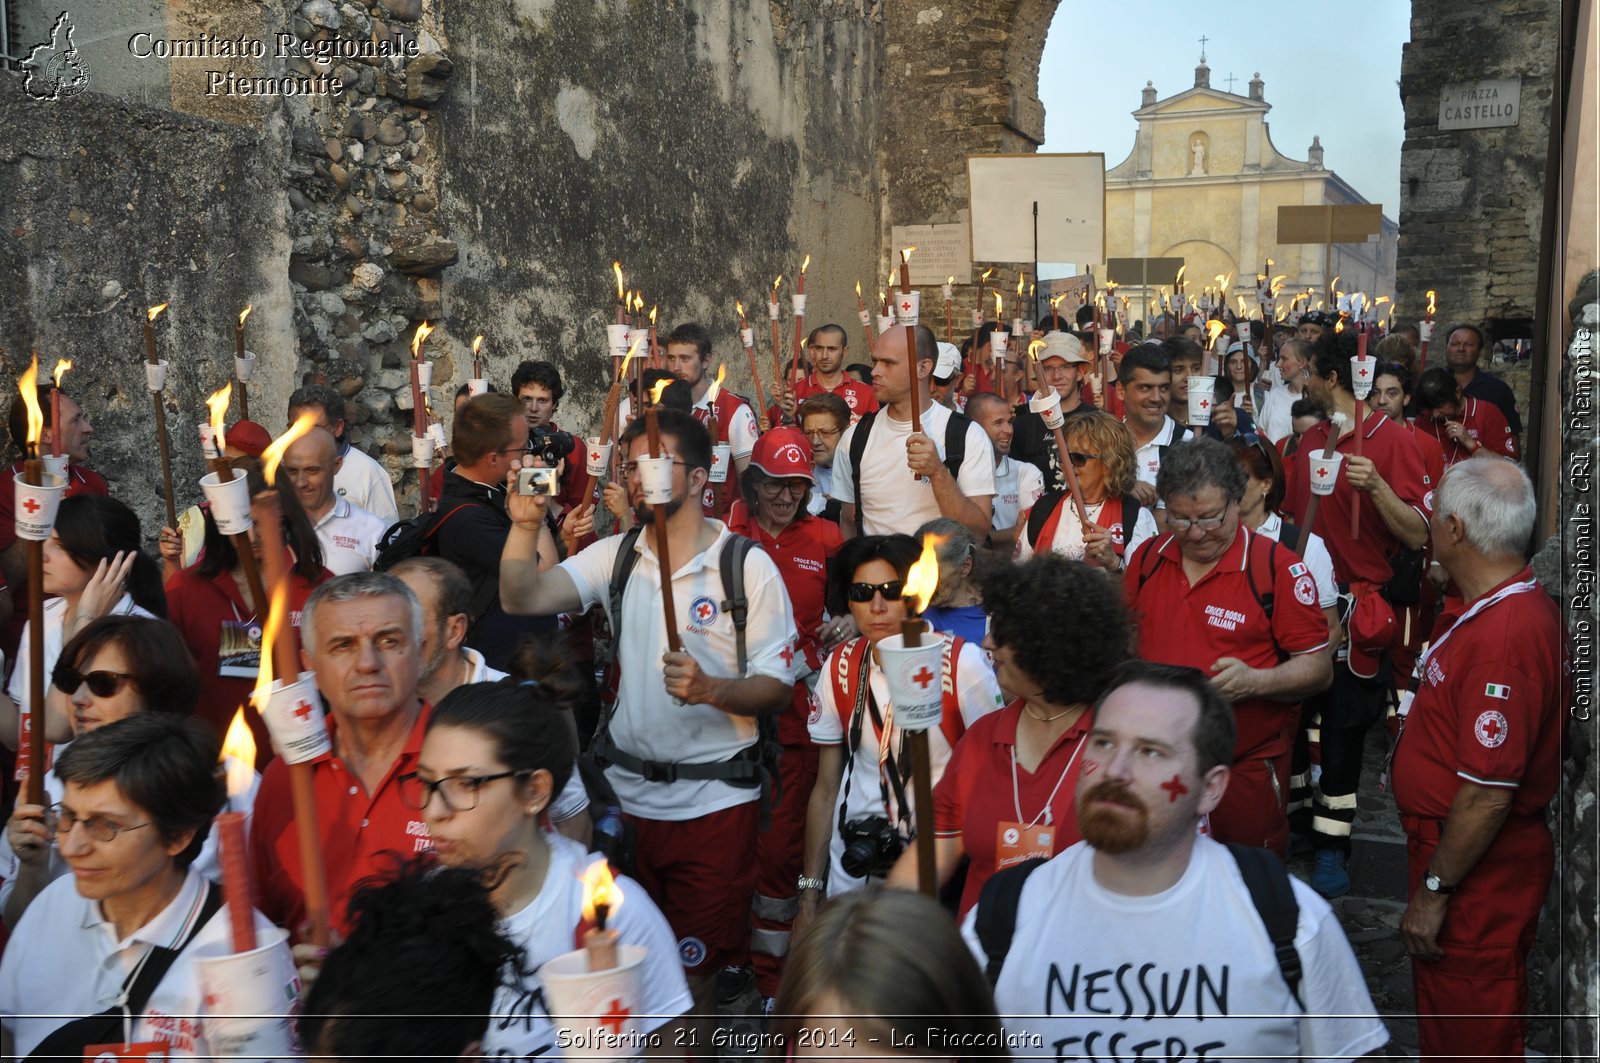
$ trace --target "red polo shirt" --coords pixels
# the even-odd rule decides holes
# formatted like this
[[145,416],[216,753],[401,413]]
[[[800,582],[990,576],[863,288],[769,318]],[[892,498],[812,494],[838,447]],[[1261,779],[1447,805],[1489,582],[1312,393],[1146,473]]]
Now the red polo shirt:
[[1392,774],[1397,805],[1403,814],[1435,819],[1447,818],[1462,780],[1514,790],[1511,815],[1539,819],[1558,788],[1567,688],[1564,623],[1555,603],[1527,568],[1474,601],[1424,661],[1422,677],[1395,750]]
[[[1054,827],[1052,856],[1081,840],[1075,809],[1075,791],[1082,765],[1082,746],[1092,725],[1091,715],[1086,712],[1056,740],[1032,773],[1012,763],[1023,700],[1017,699],[999,711],[981,717],[964,733],[934,790],[935,835],[939,837],[960,837],[970,863],[957,917],[961,919],[976,902],[984,884],[996,871],[999,824],[1019,822]],[[1010,784],[1015,770],[1016,792]]]
[[[1360,539],[1351,539],[1351,501],[1358,492],[1348,484],[1347,464],[1354,451],[1355,434],[1353,430],[1338,441],[1336,449],[1345,458],[1332,495],[1322,497],[1313,530],[1323,538],[1332,556],[1336,577],[1343,586],[1359,581],[1382,585],[1393,576],[1389,559],[1401,549],[1400,543],[1389,530],[1370,495],[1360,506]],[[1432,496],[1425,477],[1422,455],[1408,433],[1384,415],[1367,412],[1364,423],[1363,456],[1373,461],[1378,473],[1399,498],[1427,520],[1431,520]],[[1309,428],[1285,466],[1287,489],[1283,510],[1295,523],[1303,527],[1310,495],[1310,462],[1322,455],[1333,423],[1327,420]]]
[[[423,704],[403,749],[374,793],[368,794],[340,757],[331,752],[312,762],[318,829],[330,898],[330,921],[340,933],[347,929],[347,903],[359,882],[395,870],[397,856],[405,860],[433,848],[421,812],[404,807],[396,777],[415,769],[432,706]],[[249,843],[258,910],[298,939],[298,927],[305,919],[302,870],[288,765],[277,759],[264,772],[255,801]],[[336,724],[330,714],[327,724],[337,746]]]
[[[11,588],[12,600],[15,607],[11,616],[0,628],[0,648],[9,662],[15,660],[23,628],[27,621],[27,570],[24,565],[17,583]],[[0,552],[10,548],[16,541],[14,507],[15,503],[14,480],[24,465],[20,461],[0,471]],[[82,466],[69,462],[67,473],[68,484],[64,497],[73,497],[79,495],[110,495],[107,483],[99,474]]]
[[[1424,486],[1429,493],[1437,489],[1446,466],[1443,450],[1437,438],[1432,434],[1419,430],[1414,420],[1407,420],[1405,425],[1422,458],[1425,476]],[[1431,511],[1431,499],[1429,505]]]
[[[1185,574],[1178,539],[1170,534],[1145,540],[1129,559],[1122,584],[1138,626],[1138,656],[1155,662],[1196,668],[1209,676],[1217,659],[1231,656],[1254,668],[1271,669],[1289,657],[1322,650],[1328,645],[1327,622],[1317,603],[1316,584],[1298,555],[1279,543],[1270,581],[1265,556],[1275,544],[1240,525],[1236,537],[1213,568],[1192,586]],[[1236,759],[1277,756],[1286,746],[1285,723],[1293,719],[1297,704],[1267,699],[1248,699],[1234,704],[1237,728]],[[1252,589],[1247,564],[1251,550],[1260,552],[1255,568],[1260,594],[1273,593],[1274,609],[1269,621]]]
[[[1515,460],[1519,458],[1515,437],[1502,411],[1492,403],[1469,397],[1464,400],[1461,421],[1470,437],[1490,451]],[[1441,447],[1445,469],[1471,456],[1469,449],[1448,438],[1444,431],[1449,422],[1441,423],[1419,417],[1414,423],[1417,435],[1431,436]]]
[[[846,372],[840,385],[831,389],[821,386],[814,372],[795,384],[795,392],[797,403],[818,394],[829,393],[842,397],[850,409],[852,423],[865,413],[876,411],[880,407],[872,385],[861,382]],[[769,413],[769,419],[774,425],[779,421]]]
[[[225,571],[211,578],[202,577],[195,565],[174,575],[166,585],[168,619],[178,628],[195,660],[202,681],[196,715],[214,728],[219,736],[224,735],[238,707],[245,706],[245,715],[257,745],[256,769],[263,770],[274,757],[268,729],[249,700],[255,679],[219,675],[223,625],[230,622],[256,623],[255,607],[243,597],[231,573]],[[290,607],[298,654],[298,633],[305,603],[317,585],[333,577],[326,569],[315,583],[291,572]]]
[[[788,524],[774,540],[755,520],[741,497],[733,502],[727,521],[729,530],[756,540],[776,564],[793,608],[799,648],[812,671],[821,669],[821,656],[817,643],[817,635],[824,618],[827,562],[842,547],[843,539],[836,524],[803,513]],[[779,739],[787,745],[810,745],[806,720],[810,710],[809,697],[804,683],[797,683],[793,710],[779,717]]]

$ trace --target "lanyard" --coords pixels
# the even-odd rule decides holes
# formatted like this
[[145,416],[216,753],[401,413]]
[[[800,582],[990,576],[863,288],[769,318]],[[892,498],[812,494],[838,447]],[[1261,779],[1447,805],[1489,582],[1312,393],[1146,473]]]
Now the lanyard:
[[1475,616],[1504,599],[1517,594],[1529,592],[1536,589],[1536,583],[1533,579],[1511,584],[1487,598],[1480,600],[1461,616],[1427,652],[1419,657],[1414,674],[1418,677],[1425,675],[1428,662],[1437,655],[1453,634]]
[[[1031,821],[1024,823],[1025,827],[1031,829],[1043,819],[1050,824],[1050,811],[1054,799],[1087,739],[1088,735],[1086,731],[1080,738],[1069,757],[1041,810]],[[1011,745],[1010,752],[1014,805],[1018,823],[1024,822],[1020,802],[1020,792],[1017,771],[1016,745]]]

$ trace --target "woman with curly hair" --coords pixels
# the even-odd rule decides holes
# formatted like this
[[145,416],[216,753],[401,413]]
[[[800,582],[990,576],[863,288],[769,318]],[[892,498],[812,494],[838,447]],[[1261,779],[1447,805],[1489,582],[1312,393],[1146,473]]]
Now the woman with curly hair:
[[[1035,856],[1050,857],[1079,840],[1074,798],[1083,745],[1092,722],[1088,710],[1108,686],[1118,666],[1130,656],[1133,633],[1118,587],[1084,564],[1047,554],[993,573],[984,583],[983,602],[993,621],[984,647],[992,652],[998,681],[1011,703],[975,722],[961,739],[933,793],[937,869],[941,883],[948,881],[965,855],[970,862],[957,915],[962,916],[975,904],[984,883],[994,872]],[[916,889],[916,855],[906,852],[888,878],[891,885]]]
[[1047,491],[1021,518],[1015,557],[1024,561],[1042,552],[1053,552],[1073,560],[1082,560],[1109,573],[1120,573],[1124,558],[1157,531],[1153,513],[1133,495],[1137,467],[1133,437],[1125,425],[1104,411],[1090,411],[1070,418],[1064,429],[1069,459],[1077,475],[1090,524],[1084,529],[1069,491]]

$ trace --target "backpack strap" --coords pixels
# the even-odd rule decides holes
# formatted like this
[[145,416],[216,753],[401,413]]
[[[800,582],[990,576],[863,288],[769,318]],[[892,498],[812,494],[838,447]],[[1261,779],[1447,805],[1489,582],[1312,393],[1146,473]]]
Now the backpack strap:
[[862,463],[872,427],[875,422],[877,410],[862,415],[855,426],[849,451],[854,502],[856,513],[856,534],[864,534],[863,509],[861,491]]
[[[1138,567],[1136,574],[1136,591],[1142,591],[1143,587],[1164,562],[1164,558],[1159,549],[1159,538],[1152,538],[1142,545],[1137,557]],[[1149,563],[1149,559],[1153,554],[1155,558],[1154,564]]]
[[958,480],[960,471],[965,458],[967,427],[972,422],[961,413],[951,409],[945,431],[945,454],[943,462],[953,479]]
[[1281,974],[1297,1004],[1304,1008],[1300,987],[1303,971],[1302,964],[1294,943],[1298,926],[1299,908],[1287,870],[1280,859],[1268,850],[1228,842],[1227,847],[1238,865],[1252,902],[1268,933]]
[[612,576],[609,586],[609,598],[608,605],[614,638],[619,634],[622,600],[626,584],[638,559],[636,545],[643,526],[637,525],[624,534],[614,561]]
[[734,533],[725,544],[720,557],[721,578],[725,596],[722,606],[729,615],[735,628],[737,666],[740,679],[746,675],[748,662],[746,632],[748,605],[744,587],[744,566],[746,558],[758,544],[750,538]]
[[996,985],[1014,937],[1021,893],[1029,875],[1047,861],[1041,857],[1036,857],[994,873],[983,885],[976,906],[974,930],[986,956],[985,973],[991,988]]
[[[1246,560],[1247,581],[1253,596],[1270,623],[1273,615],[1275,594],[1274,589],[1277,572],[1276,554],[1279,546],[1278,542],[1250,532],[1249,554]],[[1264,581],[1258,580],[1259,559],[1262,555],[1261,544],[1264,540],[1269,545],[1265,551],[1266,577]]]
[[1026,532],[1028,544],[1037,552],[1039,542],[1045,542],[1047,550],[1053,540],[1056,527],[1059,523],[1059,508],[1067,492],[1059,490],[1047,490],[1036,501],[1030,511]]

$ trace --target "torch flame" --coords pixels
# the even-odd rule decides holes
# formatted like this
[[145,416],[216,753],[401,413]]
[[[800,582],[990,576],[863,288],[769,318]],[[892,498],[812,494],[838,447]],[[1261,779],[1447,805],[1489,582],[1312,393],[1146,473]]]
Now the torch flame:
[[[268,612],[262,631],[260,660],[257,681],[252,693],[252,699],[258,711],[264,711],[274,681],[273,664],[273,655],[271,651],[288,610],[289,581],[285,579],[279,581],[272,594]],[[294,677],[285,677],[286,681],[292,681]],[[248,762],[253,766],[253,754]]]
[[996,312],[997,318],[1003,316],[1003,297],[1001,293],[995,292]]
[[26,443],[30,453],[37,453],[37,448],[42,435],[43,421],[43,413],[38,400],[38,360],[35,352],[30,367],[18,380],[18,390],[27,410],[27,428]]
[[783,277],[782,275],[778,275],[775,279],[772,286],[773,293],[772,302],[777,302],[777,290],[781,284]]
[[920,614],[931,600],[937,588],[938,574],[937,547],[944,537],[929,534],[924,536],[921,556],[909,569],[902,594],[910,603],[911,614]]
[[480,352],[484,337],[481,334],[474,337],[472,348],[473,355],[476,357]]
[[657,318],[657,305],[652,305],[649,315],[648,315],[650,326],[654,328]]
[[238,320],[239,327],[242,329],[246,320],[253,310],[253,304],[248,304],[239,315]]
[[634,299],[634,312],[643,314],[644,304],[641,292],[635,292]]
[[[288,447],[294,442],[308,433],[316,424],[317,414],[314,410],[303,413],[285,433],[266,447],[262,452],[263,472],[266,482],[270,485],[274,484],[277,470]],[[270,645],[270,640],[264,640],[262,646]]]
[[1179,268],[1176,275],[1174,284],[1175,288],[1180,289],[1183,287],[1184,279],[1186,272],[1186,265]]
[[947,276],[947,284],[953,285],[955,283],[955,279],[953,275]]
[[659,405],[661,401],[661,396],[665,389],[672,383],[672,379],[663,379],[655,384],[651,390],[650,397],[652,405]]
[[1275,275],[1271,281],[1271,292],[1275,297],[1283,286],[1283,282],[1287,279],[1286,275]]
[[619,261],[613,261],[613,268],[617,285],[618,298],[619,302],[624,302],[624,281],[622,268]]
[[805,274],[809,266],[810,256],[808,253],[804,258],[801,268],[800,273]]
[[615,915],[624,900],[623,895],[613,878],[606,860],[600,858],[583,872],[583,898],[582,907],[584,919],[597,925],[600,921],[597,906],[605,905],[608,918]]
[[153,322],[155,318],[168,308],[169,303],[164,303],[151,307],[147,310],[147,321]]
[[1221,333],[1225,330],[1226,326],[1224,322],[1219,319],[1213,319],[1207,322],[1208,344],[1214,344]]
[[1427,310],[1430,317],[1434,314],[1436,307],[1436,294],[1435,290],[1427,290],[1428,307]]
[[1017,284],[1017,294],[1019,297],[1023,295],[1026,276],[1026,273],[1019,273],[1019,278]]
[[55,386],[58,390],[61,385],[61,380],[65,373],[73,368],[73,362],[69,359],[59,359],[55,368],[53,376]]
[[641,339],[636,337],[630,344],[627,350],[625,357],[618,370],[616,381],[619,385],[621,381],[626,378],[628,369],[632,359],[637,351],[641,343]]
[[1345,326],[1343,317],[1341,316],[1336,322],[1334,330],[1336,334],[1344,331]]
[[858,302],[862,297],[862,293],[860,281],[856,279],[855,286],[855,291],[858,297]]
[[[743,320],[745,312],[741,301],[736,299],[736,312]],[[859,281],[857,287],[859,296]]]
[[916,251],[918,248],[914,245],[901,249],[902,262],[908,263],[912,253]]
[[995,268],[991,267],[983,272],[979,281],[986,281],[993,273]]
[[1047,346],[1043,339],[1030,341],[1027,350],[1028,355],[1036,361],[1039,359],[1039,350]]
[[257,747],[241,706],[236,712],[227,730],[221,751],[226,771],[226,792],[230,798],[241,796],[247,793],[254,782],[254,766]]
[[715,402],[720,394],[721,389],[725,378],[726,369],[725,364],[719,364],[718,370],[715,379],[709,388],[706,396],[706,400],[708,405]]
[[422,345],[434,329],[424,320],[416,329],[410,348],[414,360],[419,359]]
[[221,454],[226,446],[224,432],[225,419],[231,400],[231,381],[220,390],[212,394],[205,400],[209,411],[209,418],[215,437],[216,453]]

